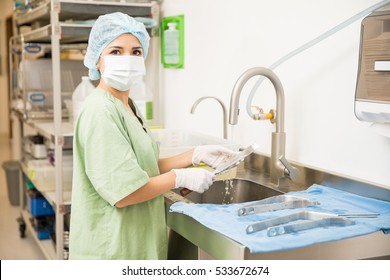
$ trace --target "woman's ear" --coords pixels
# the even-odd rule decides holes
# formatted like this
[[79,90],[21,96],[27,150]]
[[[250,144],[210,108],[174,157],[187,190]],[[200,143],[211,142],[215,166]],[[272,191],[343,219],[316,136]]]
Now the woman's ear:
[[99,57],[98,63],[96,65],[97,70],[100,72],[103,72],[101,70],[102,66],[102,62],[100,61],[102,61]]

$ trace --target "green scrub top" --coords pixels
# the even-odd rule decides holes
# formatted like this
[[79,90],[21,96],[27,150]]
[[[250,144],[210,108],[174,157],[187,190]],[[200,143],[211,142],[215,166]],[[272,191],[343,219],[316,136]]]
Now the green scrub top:
[[151,200],[122,208],[115,208],[114,204],[138,189],[148,182],[150,177],[159,175],[158,160],[158,145],[153,139],[148,128],[142,125],[140,120],[146,124],[138,110],[129,97],[129,104],[135,108],[136,116],[132,116],[119,100],[104,90],[96,89],[88,96],[83,105],[76,123],[73,144],[73,176],[69,250],[69,259],[118,259],[122,260],[133,259],[167,259],[167,242],[164,203],[163,196],[159,196]]

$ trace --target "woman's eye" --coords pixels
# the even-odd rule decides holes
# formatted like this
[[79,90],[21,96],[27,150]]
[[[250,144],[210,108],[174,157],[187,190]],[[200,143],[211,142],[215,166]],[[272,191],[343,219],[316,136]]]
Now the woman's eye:
[[120,53],[120,51],[118,50],[112,50],[110,53],[110,55],[119,55]]
[[142,56],[142,51],[138,50],[134,50],[133,53],[134,55],[138,56]]

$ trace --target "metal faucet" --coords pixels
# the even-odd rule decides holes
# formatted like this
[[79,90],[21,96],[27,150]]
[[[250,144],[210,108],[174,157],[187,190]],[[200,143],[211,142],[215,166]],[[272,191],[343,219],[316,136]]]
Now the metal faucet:
[[238,121],[239,107],[239,99],[243,88],[247,81],[254,76],[259,75],[265,76],[267,78],[271,81],[275,89],[276,95],[276,112],[274,112],[273,117],[276,123],[276,130],[272,134],[272,144],[270,173],[271,179],[271,183],[279,187],[280,180],[287,176],[294,181],[298,178],[299,172],[296,168],[291,166],[285,158],[285,143],[284,120],[284,106],[285,102],[284,95],[284,91],[281,82],[274,72],[267,68],[260,67],[256,67],[247,70],[239,77],[234,86],[231,97],[230,104],[230,108],[229,123],[232,125],[236,125]]
[[194,114],[196,108],[198,104],[202,101],[206,99],[213,99],[217,101],[221,106],[223,111],[223,138],[225,139],[229,138],[227,136],[227,111],[226,107],[223,102],[219,99],[215,97],[211,96],[205,96],[196,100],[191,109],[191,114]]

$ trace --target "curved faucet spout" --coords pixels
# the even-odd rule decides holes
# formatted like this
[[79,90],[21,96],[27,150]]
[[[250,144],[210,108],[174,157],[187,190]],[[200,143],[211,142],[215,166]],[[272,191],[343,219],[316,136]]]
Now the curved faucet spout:
[[198,104],[202,101],[206,99],[213,99],[217,101],[221,106],[223,111],[223,135],[224,139],[226,139],[228,138],[227,133],[227,112],[225,104],[218,98],[213,96],[205,96],[196,100],[191,109],[191,114],[194,114],[196,108]]
[[275,118],[276,126],[276,131],[272,133],[272,140],[270,170],[271,183],[277,186],[280,186],[281,181],[286,175],[292,180],[296,180],[299,174],[297,169],[289,164],[285,158],[285,143],[284,120],[284,106],[285,102],[284,95],[284,91],[281,82],[274,72],[267,68],[260,67],[256,67],[247,70],[239,77],[233,89],[231,97],[229,123],[232,125],[236,125],[238,121],[239,107],[239,101],[242,90],[247,81],[251,78],[258,75],[264,76],[270,80],[275,88],[276,96],[276,114]]
[[239,107],[239,101],[242,90],[247,81],[252,77],[260,75],[264,76],[269,79],[272,83],[275,89],[276,95],[276,117],[275,115],[276,123],[276,132],[284,132],[284,91],[281,82],[274,72],[267,68],[261,67],[256,67],[247,70],[240,76],[234,86],[231,97],[230,104],[230,108],[229,123],[232,125],[236,125],[238,121]]

